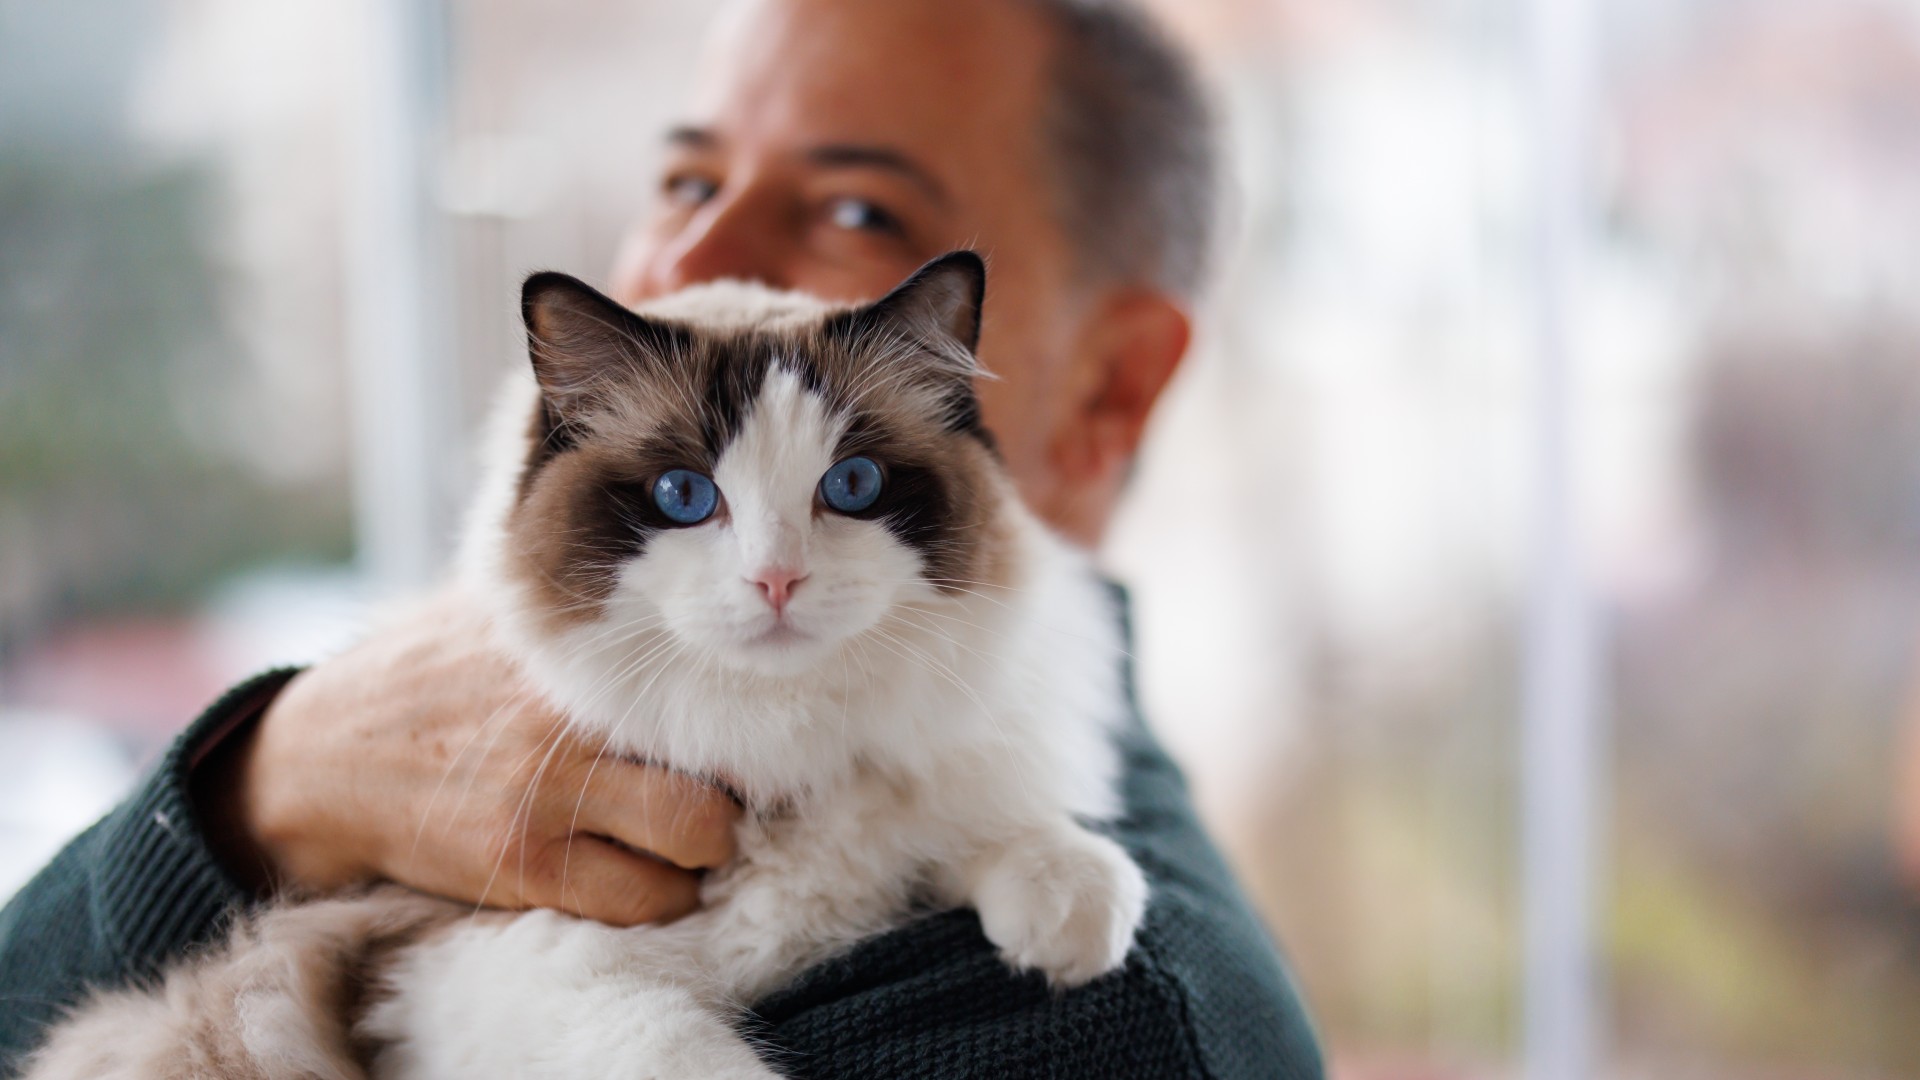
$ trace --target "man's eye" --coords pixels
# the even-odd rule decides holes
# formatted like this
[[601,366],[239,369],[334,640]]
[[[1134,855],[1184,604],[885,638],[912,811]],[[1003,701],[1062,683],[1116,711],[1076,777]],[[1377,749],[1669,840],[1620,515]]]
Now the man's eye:
[[871,202],[859,198],[843,197],[832,200],[828,206],[828,219],[834,227],[850,230],[900,234],[903,230],[900,220]]
[[668,176],[662,183],[663,196],[671,203],[684,206],[697,206],[712,198],[717,191],[717,184],[707,178],[695,175],[681,174]]

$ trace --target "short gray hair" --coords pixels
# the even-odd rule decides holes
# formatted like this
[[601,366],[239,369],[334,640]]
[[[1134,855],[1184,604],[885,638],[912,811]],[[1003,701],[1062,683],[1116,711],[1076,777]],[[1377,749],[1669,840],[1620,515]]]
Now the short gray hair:
[[1026,0],[1049,25],[1055,37],[1043,138],[1058,173],[1061,220],[1088,276],[1100,280],[1124,280],[1154,285],[1184,298],[1192,298],[1205,282],[1214,242],[1220,177],[1213,116],[1192,61],[1133,0]]

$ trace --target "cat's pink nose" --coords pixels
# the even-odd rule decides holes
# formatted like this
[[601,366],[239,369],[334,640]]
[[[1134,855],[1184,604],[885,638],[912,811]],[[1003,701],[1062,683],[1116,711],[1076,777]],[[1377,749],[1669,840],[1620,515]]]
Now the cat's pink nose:
[[767,601],[777,615],[783,615],[794,588],[809,576],[803,571],[784,567],[770,567],[758,571],[750,580],[760,588]]

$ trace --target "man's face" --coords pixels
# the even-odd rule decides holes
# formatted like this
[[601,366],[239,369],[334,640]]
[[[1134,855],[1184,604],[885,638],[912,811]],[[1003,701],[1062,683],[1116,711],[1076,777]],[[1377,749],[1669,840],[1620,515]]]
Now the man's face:
[[1069,359],[1086,314],[1074,283],[1072,254],[1052,214],[1056,196],[1041,137],[1049,40],[1044,25],[1015,3],[936,0],[764,0],[738,12],[710,62],[689,125],[672,132],[655,208],[627,239],[616,271],[615,294],[629,304],[715,278],[744,278],[844,301],[874,300],[926,260],[948,250],[969,246],[987,255],[991,269],[980,353],[984,365],[1000,377],[979,384],[985,416],[1022,488],[1045,509],[1048,487],[1060,484],[1050,448],[1082,392]]

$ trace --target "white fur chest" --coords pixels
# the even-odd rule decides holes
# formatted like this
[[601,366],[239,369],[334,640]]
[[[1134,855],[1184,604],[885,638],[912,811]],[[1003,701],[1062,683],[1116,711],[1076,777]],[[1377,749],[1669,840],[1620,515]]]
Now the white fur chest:
[[901,626],[880,639],[851,643],[807,677],[772,678],[687,660],[665,633],[632,641],[587,628],[528,657],[536,680],[590,740],[603,740],[613,752],[720,779],[760,808],[829,797],[840,785],[853,783],[860,763],[897,777],[930,784],[942,760],[969,760],[982,769],[1023,771],[1045,756],[1046,728],[1061,728],[1060,718],[1043,715],[1050,702],[1010,670],[952,635]]

